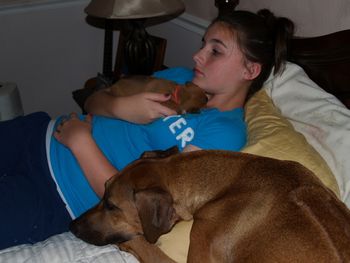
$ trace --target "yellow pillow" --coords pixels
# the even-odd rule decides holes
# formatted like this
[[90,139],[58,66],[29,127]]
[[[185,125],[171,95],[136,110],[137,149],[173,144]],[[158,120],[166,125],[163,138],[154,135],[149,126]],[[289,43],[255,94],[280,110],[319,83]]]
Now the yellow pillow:
[[242,152],[245,152],[259,155],[284,160],[289,160],[298,162],[314,172],[317,177],[330,189],[339,196],[339,189],[335,177],[325,161],[313,147],[308,143],[303,135],[295,131],[291,123],[281,115],[279,111],[274,105],[270,97],[266,94],[265,90],[261,90],[248,101],[245,109],[247,128],[248,126],[248,141]]
[[[284,160],[290,160],[299,162],[315,173],[322,182],[339,196],[339,190],[334,176],[326,163],[318,153],[306,140],[303,135],[295,131],[292,125],[280,113],[264,90],[261,90],[250,99],[246,105],[245,110],[245,117],[248,129],[248,141],[242,152],[245,152],[259,155]],[[169,256],[177,262],[186,262],[189,243],[189,238],[192,221],[187,222],[181,222],[175,226],[171,232],[159,238],[158,243],[159,247]]]

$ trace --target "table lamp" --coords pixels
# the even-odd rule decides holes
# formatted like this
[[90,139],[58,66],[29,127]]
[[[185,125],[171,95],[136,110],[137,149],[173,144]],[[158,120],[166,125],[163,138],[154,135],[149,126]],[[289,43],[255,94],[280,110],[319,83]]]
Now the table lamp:
[[[150,18],[173,15],[182,13],[186,7],[181,0],[92,0],[84,10],[89,16],[106,19],[105,24],[105,49],[112,49],[111,45],[113,37],[113,27],[112,23],[117,19],[121,26],[119,38],[123,38],[123,41],[119,41],[119,45],[124,45],[117,48],[123,50],[123,62],[117,67],[123,67],[114,70],[124,70],[123,74],[144,74],[148,75],[153,73],[156,54],[156,45],[154,39],[147,32],[145,28],[145,23],[146,19]],[[110,62],[104,63],[104,67],[111,67],[110,61],[112,60],[111,51],[105,51],[110,58],[103,57]],[[108,79],[115,77],[112,73],[112,76],[104,76]]]

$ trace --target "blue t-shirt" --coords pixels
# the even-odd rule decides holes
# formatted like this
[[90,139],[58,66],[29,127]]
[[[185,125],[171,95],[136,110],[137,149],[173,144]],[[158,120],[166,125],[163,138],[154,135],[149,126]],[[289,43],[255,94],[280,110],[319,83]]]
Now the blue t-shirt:
[[[157,150],[164,150],[176,145],[181,151],[188,145],[193,145],[203,149],[217,149],[238,151],[246,144],[246,126],[244,122],[244,113],[242,108],[238,108],[230,111],[221,112],[216,109],[203,109],[200,113],[196,114],[175,115],[159,119],[149,124],[143,125],[135,124],[121,120],[99,116],[94,116],[92,123],[92,134],[99,147],[110,162],[120,171],[131,162],[139,158],[144,151]],[[93,206],[99,201],[98,197],[90,186],[71,151],[52,137],[50,145],[50,159],[53,172],[56,181],[64,197],[65,201],[68,205],[74,216],[78,216]]]

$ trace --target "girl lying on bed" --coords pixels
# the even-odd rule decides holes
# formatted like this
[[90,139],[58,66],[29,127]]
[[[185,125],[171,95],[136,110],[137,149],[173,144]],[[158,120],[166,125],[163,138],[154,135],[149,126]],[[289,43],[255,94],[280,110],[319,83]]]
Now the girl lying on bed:
[[274,74],[282,70],[287,55],[287,43],[293,32],[293,23],[285,18],[277,18],[267,10],[261,10],[258,14],[242,11],[236,11],[229,15],[218,17],[208,28],[204,36],[202,48],[194,55],[195,67],[193,76],[191,71],[179,70],[175,75],[173,70],[158,72],[154,76],[186,81],[191,80],[205,91],[208,95],[207,107],[198,114],[175,116],[173,112],[159,104],[169,98],[162,95],[145,93],[128,97],[114,98],[106,91],[100,91],[92,95],[86,102],[86,109],[95,115],[79,116],[75,114],[52,121],[46,113],[35,113],[6,122],[0,123],[0,190],[1,194],[0,205],[2,213],[0,221],[0,248],[26,243],[32,243],[45,239],[51,235],[67,231],[70,221],[97,203],[103,194],[105,181],[141,155],[145,151],[168,148],[177,145],[181,151],[191,151],[201,149],[221,149],[239,151],[246,143],[246,131],[243,108],[247,98],[260,89],[274,66]]

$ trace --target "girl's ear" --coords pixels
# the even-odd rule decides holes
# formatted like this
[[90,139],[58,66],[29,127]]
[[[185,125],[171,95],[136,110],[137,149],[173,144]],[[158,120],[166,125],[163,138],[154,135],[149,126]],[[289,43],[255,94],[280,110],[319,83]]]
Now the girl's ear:
[[248,61],[246,64],[246,71],[244,73],[244,77],[248,80],[252,80],[256,78],[260,74],[261,70],[261,64],[260,64],[256,62],[252,62]]

